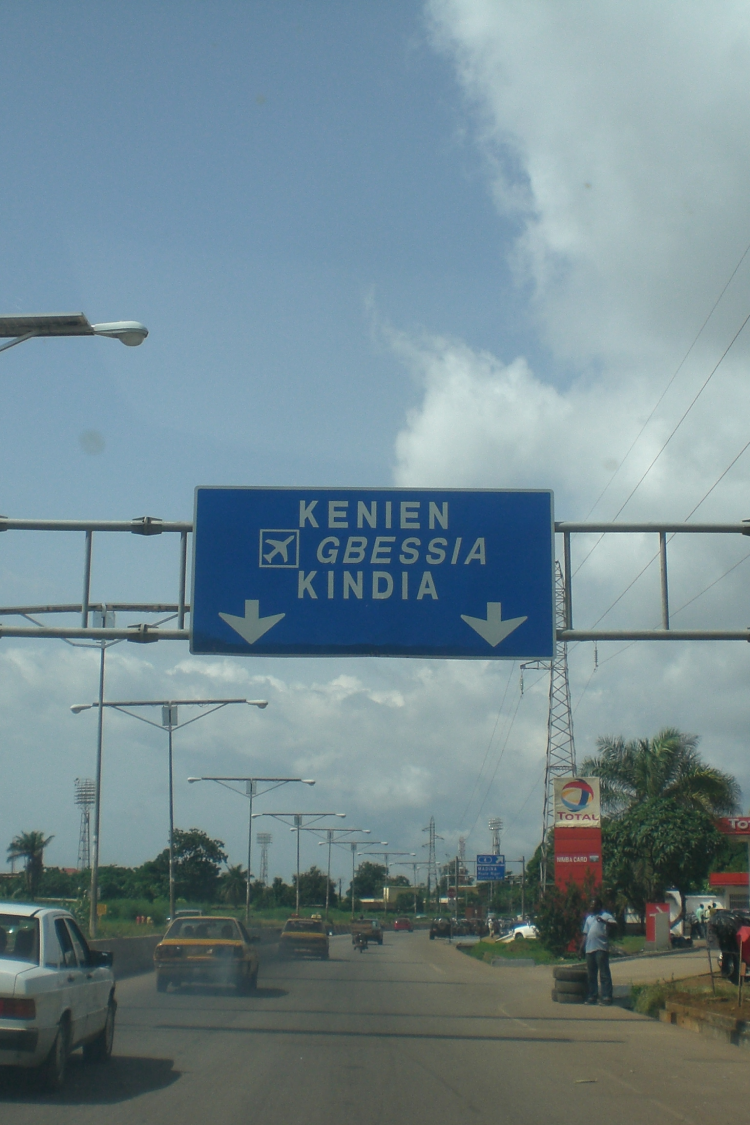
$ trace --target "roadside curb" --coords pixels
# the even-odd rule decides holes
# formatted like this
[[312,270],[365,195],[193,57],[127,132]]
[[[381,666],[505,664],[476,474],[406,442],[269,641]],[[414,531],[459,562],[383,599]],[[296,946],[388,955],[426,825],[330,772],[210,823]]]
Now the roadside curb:
[[676,1001],[668,1001],[663,1009],[659,1011],[658,1018],[660,1022],[673,1025],[736,1046],[750,1048],[750,1022],[745,1020],[695,1007]]

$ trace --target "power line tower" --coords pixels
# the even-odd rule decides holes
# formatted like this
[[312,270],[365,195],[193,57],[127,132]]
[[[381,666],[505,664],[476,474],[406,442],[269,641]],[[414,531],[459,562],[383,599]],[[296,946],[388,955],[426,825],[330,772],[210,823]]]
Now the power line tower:
[[427,903],[429,904],[431,900],[431,887],[437,889],[438,885],[438,874],[436,858],[436,841],[443,838],[436,834],[435,819],[433,814],[430,818],[429,826],[423,828],[423,832],[429,833],[428,844],[422,846],[428,847],[427,876]]
[[500,854],[500,834],[504,826],[501,818],[493,817],[488,821],[488,825],[491,835],[491,853],[495,855]]
[[269,847],[272,842],[272,834],[268,832],[256,833],[256,840],[261,849],[260,868],[260,872],[259,881],[265,886],[268,882],[268,857]]
[[81,818],[79,834],[78,856],[77,865],[79,870],[88,870],[91,866],[91,811],[95,803],[96,793],[96,786],[93,779],[75,778],[75,803],[81,810]]
[[[540,869],[540,889],[543,894],[547,880],[549,830],[553,825],[554,808],[553,787],[554,778],[576,774],[576,762],[569,680],[566,642],[558,642],[552,662],[531,662],[522,666],[522,671],[527,668],[550,669],[548,725],[542,820],[542,849]],[[557,629],[565,629],[567,622],[567,604],[565,583],[560,562],[555,562],[555,623]]]
[[461,866],[465,868],[466,850],[466,836],[460,836],[458,844],[458,856]]

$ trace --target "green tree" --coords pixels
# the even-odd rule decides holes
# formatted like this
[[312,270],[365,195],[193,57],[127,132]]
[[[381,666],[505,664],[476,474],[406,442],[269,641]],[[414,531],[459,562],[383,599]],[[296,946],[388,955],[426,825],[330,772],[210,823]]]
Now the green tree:
[[240,863],[228,867],[226,872],[219,878],[220,888],[219,893],[222,900],[235,907],[246,901],[247,887],[246,871],[242,867]]
[[646,902],[662,901],[666,890],[674,887],[680,892],[683,904],[685,894],[702,886],[707,876],[722,839],[715,826],[713,818],[704,808],[681,804],[669,797],[659,796],[635,804],[619,817],[605,822],[603,829],[604,881],[618,896],[618,909],[621,914],[627,902],[644,917]]
[[[326,897],[326,875],[314,865],[308,871],[300,873],[300,905],[308,905],[324,904]],[[329,900],[333,905],[336,901],[335,885],[332,880],[329,884]],[[293,878],[293,885],[296,895],[296,874]]]
[[354,877],[349,894],[350,899],[353,890],[355,898],[380,898],[386,881],[386,869],[384,865],[365,860],[360,865]]
[[32,901],[36,896],[44,869],[43,855],[45,849],[55,836],[45,837],[42,831],[32,831],[21,833],[13,838],[8,848],[8,856],[10,860],[20,859],[24,861],[26,889]]
[[652,739],[638,739],[625,742],[622,737],[603,736],[597,739],[598,755],[581,763],[581,774],[600,777],[603,810],[615,816],[624,812],[637,803],[657,797],[666,797],[684,806],[698,807],[715,816],[737,812],[740,793],[739,785],[732,776],[705,764],[698,751],[699,736],[682,733],[674,728],[664,728]]
[[[174,829],[174,871],[176,892],[178,896],[194,902],[213,902],[217,900],[221,868],[227,858],[222,840],[211,838],[199,828],[187,830]],[[135,886],[150,900],[167,896],[169,888],[169,849],[167,848],[154,859],[143,864],[134,874]]]
[[685,893],[702,885],[721,842],[714,825],[714,817],[737,811],[740,791],[734,777],[706,764],[698,751],[699,737],[666,727],[652,739],[625,740],[621,737],[600,737],[597,741],[598,755],[581,763],[581,773],[601,778],[603,812],[611,814],[603,823],[603,853],[606,882],[615,894],[621,914],[628,903],[644,915],[646,902],[661,898],[671,885],[680,891],[683,914]]

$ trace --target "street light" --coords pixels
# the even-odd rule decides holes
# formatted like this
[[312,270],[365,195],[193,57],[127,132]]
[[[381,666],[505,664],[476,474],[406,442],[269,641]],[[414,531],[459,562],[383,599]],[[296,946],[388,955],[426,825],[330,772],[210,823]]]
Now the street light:
[[[389,841],[381,841],[347,840],[342,842],[333,841],[334,845],[344,848],[347,846],[351,848],[352,868],[351,901],[351,916],[353,922],[355,913],[354,900],[354,891],[353,884],[355,876],[355,859],[357,852],[357,848],[362,845],[366,846],[370,844],[379,844],[385,847]],[[369,853],[359,853],[363,855]]]
[[0,345],[0,351],[6,350],[29,339],[36,337],[67,336],[86,336],[97,335],[118,339],[124,344],[131,347],[140,345],[148,335],[148,329],[138,321],[122,321],[102,323],[91,325],[84,313],[28,315],[0,317],[0,338],[11,338],[8,343]]
[[296,882],[296,913],[299,913],[300,899],[300,830],[305,827],[303,823],[304,818],[312,818],[311,824],[328,817],[345,818],[346,814],[333,812],[311,813],[277,813],[266,812],[252,814],[252,818],[267,816],[274,818],[287,825],[292,825],[291,830],[297,833],[296,852],[297,877]]
[[[251,873],[253,802],[254,796],[261,796],[287,783],[301,783],[313,786],[316,782],[310,779],[296,778],[289,778],[205,776],[201,777],[189,777],[187,782],[192,783],[204,781],[211,781],[219,784],[249,799],[248,844],[248,850],[246,884],[246,904],[245,919],[249,923],[251,894]],[[246,787],[245,793],[233,787],[229,782],[244,782]],[[269,787],[258,794],[255,788],[258,783],[269,783]]]
[[[331,850],[335,835],[339,833],[343,835],[350,835],[355,832],[361,832],[368,835],[372,831],[356,827],[350,828],[334,829],[329,828],[323,829],[327,836],[328,855],[326,887],[325,910],[325,917],[327,922],[329,915],[330,885],[331,859]],[[309,827],[300,830],[310,831],[314,833],[322,831],[313,827]],[[325,846],[326,841],[320,840],[318,846]]]
[[[96,701],[90,704],[72,705],[70,709],[75,715],[90,709],[99,708],[99,735],[101,744],[102,710],[105,706],[112,708],[155,727],[168,730],[169,746],[168,758],[169,772],[169,882],[170,918],[174,917],[175,902],[174,887],[174,812],[173,789],[173,731],[188,725],[228,705],[244,704],[264,709],[268,704],[268,700],[226,699],[184,699],[180,700],[164,700]],[[98,893],[98,861],[99,853],[98,826],[95,826],[97,833],[95,838],[91,885],[90,922],[90,933],[93,938],[96,934]],[[212,709],[182,723],[178,722],[178,706],[207,706]],[[157,723],[127,709],[135,707],[162,707],[162,723]]]

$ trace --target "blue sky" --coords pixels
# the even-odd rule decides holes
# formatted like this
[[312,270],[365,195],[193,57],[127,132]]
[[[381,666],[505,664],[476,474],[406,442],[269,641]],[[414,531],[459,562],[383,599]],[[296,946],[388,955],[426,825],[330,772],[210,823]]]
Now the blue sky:
[[[748,311],[749,256],[701,329],[747,245],[749,16],[741,3],[726,3],[720,19],[699,3],[659,7],[576,0],[574,21],[552,0],[532,6],[506,0],[352,3],[5,3],[0,195],[0,312],[85,311],[92,320],[136,318],[151,330],[138,350],[102,339],[32,341],[0,355],[4,427],[0,444],[0,512],[20,517],[191,518],[195,485],[258,484],[554,488],[558,518],[613,517],[634,487],[626,516],[683,520],[715,482],[699,517],[732,521],[747,516],[748,467],[742,458],[718,480],[747,439],[747,344],[742,334],[677,432],[669,436]],[[167,644],[111,650],[109,690],[116,695],[268,695],[268,711],[195,723],[180,738],[178,824],[200,824],[226,840],[235,863],[243,857],[243,826],[223,800],[186,786],[188,773],[282,770],[319,777],[310,806],[330,803],[404,850],[417,850],[432,812],[450,850],[467,834],[469,850],[487,848],[486,816],[505,818],[507,854],[530,854],[538,840],[546,713],[545,679],[519,692],[518,669],[502,663],[197,659]],[[95,660],[58,643],[4,641],[0,647],[0,821],[6,836],[35,827],[55,835],[49,861],[72,864],[78,840],[72,778],[93,771],[94,722],[67,709],[96,693]],[[745,646],[639,646],[624,651],[580,645],[570,653],[578,753],[589,754],[599,733],[648,734],[670,724],[700,733],[708,759],[736,772],[748,792]],[[138,863],[164,846],[165,782],[159,733],[115,716],[108,726],[103,858]],[[679,623],[709,626],[750,621],[744,569],[720,576],[744,554],[739,544],[702,542],[673,548],[674,604],[691,601]],[[0,604],[73,600],[79,596],[81,543],[7,534],[0,544]],[[173,598],[177,545],[126,538],[95,546],[93,592],[97,599]],[[576,623],[589,626],[631,582],[652,551],[645,542],[598,547],[581,572]],[[604,619],[614,626],[658,624],[657,577],[651,569]],[[276,842],[271,867],[288,876],[292,844]],[[661,393],[695,339],[691,352],[662,400]]]

